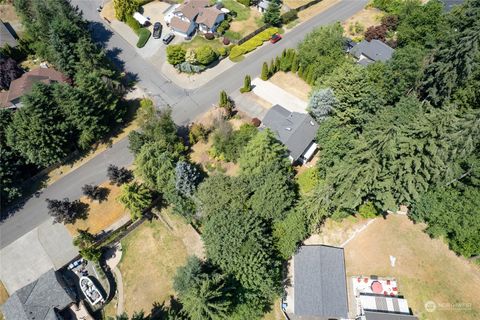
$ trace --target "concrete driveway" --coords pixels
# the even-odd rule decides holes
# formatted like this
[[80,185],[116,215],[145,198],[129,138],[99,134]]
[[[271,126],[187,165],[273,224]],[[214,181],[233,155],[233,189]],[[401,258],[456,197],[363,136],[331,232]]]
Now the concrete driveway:
[[307,103],[288,92],[276,85],[268,81],[264,81],[259,78],[255,78],[252,82],[253,90],[251,91],[263,99],[269,102],[273,105],[277,104],[282,106],[292,112],[306,113]]
[[51,219],[46,221],[23,236],[4,248],[0,250],[0,278],[10,294],[37,279],[44,273],[51,269],[58,270],[66,264],[79,253],[72,243],[72,238],[64,226],[60,224],[54,224]]

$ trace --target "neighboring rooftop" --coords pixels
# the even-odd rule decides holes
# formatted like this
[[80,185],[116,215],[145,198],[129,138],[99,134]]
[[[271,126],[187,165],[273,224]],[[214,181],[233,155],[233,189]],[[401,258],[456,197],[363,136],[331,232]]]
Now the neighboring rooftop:
[[352,48],[351,47],[350,53],[358,59],[360,64],[366,64],[362,61],[366,60],[372,62],[380,61],[384,62],[390,59],[393,55],[394,49],[390,47],[381,41],[375,39],[370,41],[364,40],[357,44]]
[[4,22],[0,20],[0,48],[2,48],[7,45],[11,47],[15,47],[18,45],[17,41],[14,36],[7,27],[4,23]]
[[199,12],[198,16],[196,20],[197,23],[206,25],[208,28],[212,28],[214,25],[219,15],[223,14],[223,12],[217,8],[215,7],[208,7],[206,8],[202,8]]
[[408,314],[399,314],[380,312],[374,312],[366,311],[365,314],[365,320],[417,320],[419,319],[415,316]]
[[0,107],[8,108],[13,107],[18,104],[20,97],[29,92],[32,88],[35,83],[40,82],[45,84],[49,84],[53,82],[67,82],[67,77],[61,73],[52,68],[37,68],[25,73],[19,78],[11,82],[9,90],[0,94]]
[[209,0],[191,0],[187,2],[185,2],[177,8],[175,12],[181,12],[186,18],[190,20],[194,20],[195,18],[199,13],[202,8],[208,7],[210,3]]
[[75,302],[73,295],[65,286],[61,277],[58,273],[51,269],[36,280],[14,292],[1,308],[6,320],[58,320],[57,313]]
[[291,112],[280,105],[274,105],[266,114],[262,121],[264,126],[272,130],[280,141],[287,147],[294,161],[298,159],[315,139],[319,126],[309,114],[295,112]]
[[302,246],[293,259],[294,277],[293,281],[294,295],[293,319],[317,319],[321,317],[330,318],[348,318],[347,293],[345,273],[344,253],[342,248],[331,247],[320,245],[316,246]]
[[189,31],[191,24],[192,23],[183,20],[175,16],[173,16],[170,22],[170,26],[174,29],[181,32],[186,33]]
[[448,12],[452,10],[454,6],[462,5],[464,2],[464,0],[443,0],[444,6],[444,10]]

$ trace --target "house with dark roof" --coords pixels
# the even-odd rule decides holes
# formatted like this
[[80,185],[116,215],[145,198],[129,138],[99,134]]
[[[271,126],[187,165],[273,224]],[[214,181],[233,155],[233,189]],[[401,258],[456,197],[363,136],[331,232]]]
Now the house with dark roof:
[[8,91],[0,92],[0,108],[5,108],[16,109],[21,107],[21,97],[31,91],[34,84],[40,82],[46,84],[50,84],[56,82],[65,83],[69,82],[66,76],[52,68],[37,68],[25,73],[19,78],[12,81]]
[[443,0],[444,8],[445,11],[448,12],[450,11],[456,6],[462,5],[464,2],[464,0]]
[[76,297],[73,289],[66,285],[61,275],[52,269],[36,280],[14,292],[2,306],[2,312],[7,320],[57,320],[62,319],[61,312],[65,310],[75,303]]
[[4,23],[4,22],[0,20],[0,48],[2,48],[6,46],[15,47],[19,44],[18,43],[14,36],[8,28]]
[[315,141],[319,126],[309,114],[296,112],[292,112],[279,105],[274,105],[266,114],[262,121],[261,129],[267,128],[273,131],[276,136],[287,148],[289,153],[289,157],[292,162],[306,163],[310,160],[317,148],[317,145]]
[[348,305],[344,253],[342,248],[320,245],[307,245],[301,247],[291,261],[289,273],[290,275],[290,284],[286,291],[286,296],[282,303],[282,308],[291,320],[311,320],[344,319],[348,319]]
[[165,18],[167,23],[174,32],[182,36],[187,37],[192,36],[197,29],[203,33],[211,33],[215,32],[218,26],[225,18],[225,13],[223,12],[215,6],[210,6],[210,2],[207,0],[189,0],[178,6],[169,14]]
[[393,55],[394,49],[379,40],[374,39],[370,41],[364,40],[352,47],[349,51],[350,55],[351,54],[357,59],[357,63],[363,65],[367,65],[379,61],[384,62],[390,59]]

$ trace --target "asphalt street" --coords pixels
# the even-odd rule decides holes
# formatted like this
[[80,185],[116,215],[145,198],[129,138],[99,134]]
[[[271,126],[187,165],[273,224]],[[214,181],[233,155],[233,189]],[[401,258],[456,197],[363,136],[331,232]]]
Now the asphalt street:
[[[275,44],[268,43],[250,54],[243,60],[201,87],[194,90],[186,90],[176,85],[169,80],[152,65],[137,54],[136,50],[121,37],[109,29],[108,24],[99,15],[95,8],[102,4],[102,0],[71,0],[72,4],[82,10],[85,19],[89,20],[94,39],[103,45],[112,59],[128,73],[133,74],[137,78],[139,87],[152,96],[158,106],[162,107],[168,105],[172,107],[174,120],[178,124],[187,124],[199,115],[207,111],[218,99],[218,94],[222,89],[229,93],[236,92],[243,84],[244,76],[249,74],[253,79],[260,74],[261,66],[264,61],[269,61],[281,53],[283,49],[294,47],[315,27],[346,19],[360,10],[367,4],[368,0],[343,0],[310,20],[297,26],[290,32],[284,35],[283,39]],[[82,166],[46,188],[38,198],[34,197],[27,200],[22,208],[0,225],[0,248],[4,247],[22,236],[50,218],[47,213],[45,198],[59,199],[67,197],[71,199],[78,199],[81,195],[81,186],[91,183],[97,184],[106,180],[106,170],[109,164],[115,164],[119,166],[126,166],[132,163],[133,157],[128,148],[128,141],[124,139],[117,143]]]

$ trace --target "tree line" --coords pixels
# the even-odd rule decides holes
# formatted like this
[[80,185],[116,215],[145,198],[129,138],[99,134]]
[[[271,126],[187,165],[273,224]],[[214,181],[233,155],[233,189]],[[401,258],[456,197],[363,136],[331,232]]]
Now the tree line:
[[[1,110],[2,132],[1,139],[2,159],[1,163],[2,205],[8,204],[22,193],[18,183],[40,169],[59,162],[75,150],[85,150],[103,137],[116,125],[121,122],[125,112],[123,105],[118,102],[122,92],[118,74],[112,67],[103,50],[93,42],[88,31],[87,23],[83,20],[79,11],[64,0],[15,0],[14,6],[26,30],[22,40],[28,53],[51,64],[68,78],[67,83],[56,83],[49,85],[41,83],[35,84],[30,92],[21,97],[22,107],[15,111]],[[4,50],[0,58],[0,65],[8,65],[8,79],[4,79],[2,70],[2,86],[7,90],[12,80],[21,76],[18,65],[25,56],[13,50]]]

